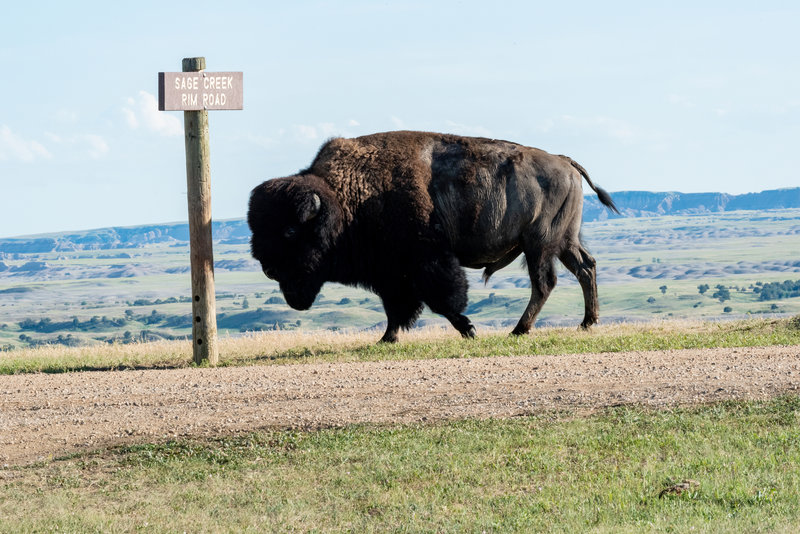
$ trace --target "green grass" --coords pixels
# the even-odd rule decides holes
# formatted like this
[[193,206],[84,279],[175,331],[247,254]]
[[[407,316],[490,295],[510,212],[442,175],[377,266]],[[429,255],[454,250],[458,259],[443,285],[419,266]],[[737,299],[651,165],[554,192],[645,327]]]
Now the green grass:
[[[329,532],[679,532],[795,532],[800,526],[800,397],[788,396],[766,402],[730,402],[710,406],[659,411],[631,407],[611,409],[587,418],[563,413],[523,418],[393,427],[358,426],[309,432],[276,431],[208,441],[181,441],[118,448],[0,472],[0,532],[68,531],[73,532],[268,532],[272,531]],[[661,492],[686,478],[699,483],[680,495]]]
[[588,332],[572,328],[547,328],[538,330],[527,336],[511,336],[507,334],[492,334],[473,340],[450,339],[435,341],[416,341],[400,345],[372,344],[349,348],[339,348],[334,346],[300,347],[276,355],[272,360],[288,362],[306,358],[340,361],[372,361],[406,359],[475,358],[490,356],[503,356],[660,350],[672,349],[800,344],[800,323],[793,320],[752,320],[728,323],[696,323],[694,328],[687,328],[685,323],[662,323],[600,327]]
[[[536,329],[526,336],[517,337],[495,331],[483,332],[475,340],[462,340],[450,329],[406,333],[402,342],[393,345],[377,344],[378,332],[352,334],[324,332],[261,332],[237,338],[221,338],[220,343],[220,365],[260,365],[320,362],[370,361],[551,354],[636,351],[695,348],[800,345],[800,316],[792,319],[754,319],[724,322],[688,322],[676,321],[598,326],[587,332],[572,328],[548,328]],[[36,372],[60,372],[141,368],[187,367],[191,364],[191,344],[185,341],[68,348],[53,346],[0,353],[0,375]]]

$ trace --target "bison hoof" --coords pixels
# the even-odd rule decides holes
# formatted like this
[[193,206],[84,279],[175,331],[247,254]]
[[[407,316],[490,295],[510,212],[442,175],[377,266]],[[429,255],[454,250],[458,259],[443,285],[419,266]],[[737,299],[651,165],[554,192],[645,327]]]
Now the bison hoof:
[[391,335],[387,333],[379,340],[379,343],[395,343],[399,340],[396,334]]
[[461,336],[466,339],[471,339],[476,338],[477,334],[475,327],[472,325],[470,325],[469,328],[464,331],[461,332]]

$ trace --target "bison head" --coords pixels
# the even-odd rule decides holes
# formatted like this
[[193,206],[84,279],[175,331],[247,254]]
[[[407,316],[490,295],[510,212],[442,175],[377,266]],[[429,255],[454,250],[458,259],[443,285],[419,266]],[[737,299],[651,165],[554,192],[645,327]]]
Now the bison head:
[[326,256],[341,231],[341,210],[332,191],[323,181],[312,175],[298,175],[267,181],[256,187],[251,193],[248,214],[248,224],[252,233],[251,244],[251,255],[260,262],[264,273],[270,278],[278,281],[288,304],[295,309],[304,310],[310,307],[327,278]]

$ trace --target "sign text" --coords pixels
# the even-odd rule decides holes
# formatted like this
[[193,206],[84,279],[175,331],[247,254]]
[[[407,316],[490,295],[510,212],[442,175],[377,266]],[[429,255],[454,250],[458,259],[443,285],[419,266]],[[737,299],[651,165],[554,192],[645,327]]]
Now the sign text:
[[186,111],[209,110],[243,110],[243,72],[160,72],[159,77],[159,110],[181,110]]

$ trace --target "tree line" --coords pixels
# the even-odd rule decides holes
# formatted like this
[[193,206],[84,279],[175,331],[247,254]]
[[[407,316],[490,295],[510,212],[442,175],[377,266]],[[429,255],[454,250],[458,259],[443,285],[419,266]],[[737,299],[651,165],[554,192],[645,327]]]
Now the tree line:
[[782,282],[774,282],[758,285],[754,288],[754,292],[759,294],[759,300],[761,301],[776,300],[800,296],[800,280],[793,281],[789,280]]

